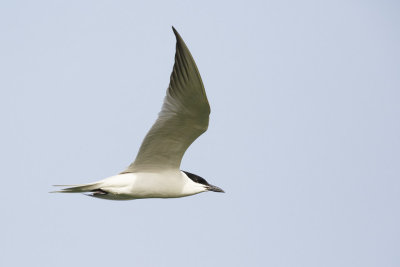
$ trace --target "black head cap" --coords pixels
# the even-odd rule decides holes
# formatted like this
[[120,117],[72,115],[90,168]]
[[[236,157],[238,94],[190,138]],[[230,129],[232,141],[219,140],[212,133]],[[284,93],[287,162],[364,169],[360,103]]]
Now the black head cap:
[[189,172],[183,171],[191,180],[197,183],[205,185],[208,191],[221,192],[225,193],[224,192],[222,189],[216,186],[214,186],[210,184],[203,178],[195,174]]
[[191,180],[197,183],[199,183],[205,185],[209,185],[209,183],[203,178],[195,174],[189,173],[191,172],[183,171]]

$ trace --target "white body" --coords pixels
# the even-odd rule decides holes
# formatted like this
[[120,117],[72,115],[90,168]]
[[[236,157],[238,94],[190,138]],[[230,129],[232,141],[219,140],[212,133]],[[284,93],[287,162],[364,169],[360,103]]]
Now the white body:
[[94,195],[95,197],[114,200],[126,200],[146,198],[175,198],[188,196],[207,191],[203,185],[193,182],[186,174],[179,170],[169,170],[167,171],[150,173],[146,172],[140,173],[128,173],[112,176],[94,183],[98,189],[106,191],[108,194],[100,195]]

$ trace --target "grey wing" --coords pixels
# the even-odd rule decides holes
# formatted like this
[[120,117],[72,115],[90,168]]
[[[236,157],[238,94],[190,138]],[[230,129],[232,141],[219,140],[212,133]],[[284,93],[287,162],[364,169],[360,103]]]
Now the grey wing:
[[144,139],[135,160],[123,173],[143,171],[148,171],[168,169],[179,169],[182,158],[185,152],[192,142],[207,130],[209,120],[210,108],[200,74],[194,61],[187,47],[178,32],[173,28],[174,33],[177,41],[176,48],[175,61],[169,84],[162,108],[156,121]]

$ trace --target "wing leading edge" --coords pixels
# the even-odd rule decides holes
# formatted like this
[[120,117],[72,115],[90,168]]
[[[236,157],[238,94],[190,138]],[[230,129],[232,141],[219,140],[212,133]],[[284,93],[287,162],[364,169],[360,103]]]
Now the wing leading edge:
[[178,32],[173,27],[173,31],[176,37],[176,48],[175,61],[170,79],[170,83],[165,96],[163,105],[157,119],[143,141],[135,160],[123,173],[136,172],[141,171],[145,172],[168,169],[179,169],[183,155],[189,146],[203,133],[207,130],[209,120],[210,108],[200,74],[193,58],[189,50]]

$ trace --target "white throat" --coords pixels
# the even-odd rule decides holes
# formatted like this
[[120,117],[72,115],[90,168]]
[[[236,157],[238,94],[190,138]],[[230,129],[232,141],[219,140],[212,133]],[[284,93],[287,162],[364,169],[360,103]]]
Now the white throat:
[[183,196],[187,196],[196,194],[207,191],[206,187],[202,184],[194,182],[193,180],[188,177],[185,173],[181,171],[182,176],[184,180],[184,185],[182,191]]

